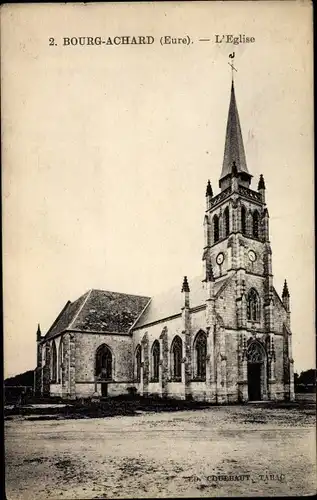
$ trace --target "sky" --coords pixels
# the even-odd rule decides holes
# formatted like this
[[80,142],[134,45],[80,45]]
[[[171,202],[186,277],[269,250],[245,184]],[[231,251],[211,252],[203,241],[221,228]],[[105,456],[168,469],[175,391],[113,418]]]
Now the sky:
[[[92,288],[147,295],[151,295],[182,283],[183,276],[194,277],[202,273],[203,225],[206,183],[209,178],[216,194],[222,164],[231,80],[228,54],[234,52],[236,95],[249,172],[254,176],[252,186],[255,190],[260,173],[265,177],[275,287],[280,294],[286,277],[290,289],[295,372],[315,367],[314,282],[312,13],[310,2],[259,2],[218,2],[62,5],[4,5],[1,14],[1,39],[3,175],[2,188],[3,218],[4,356],[5,378],[36,366],[36,330],[39,322],[44,335],[68,299],[72,301]],[[112,37],[124,35],[154,36],[155,41],[152,45],[84,46],[62,46],[63,37],[91,36]],[[255,38],[255,42],[236,45],[215,42],[217,34],[243,34]],[[190,37],[190,44],[160,45],[160,36]],[[54,46],[49,45],[49,37],[54,37]]]

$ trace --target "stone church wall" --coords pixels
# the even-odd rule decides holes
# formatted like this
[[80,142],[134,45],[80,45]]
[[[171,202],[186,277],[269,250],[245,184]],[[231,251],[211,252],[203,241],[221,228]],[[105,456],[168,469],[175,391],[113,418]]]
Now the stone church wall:
[[76,336],[75,348],[76,352],[76,383],[81,382],[94,382],[95,359],[97,350],[100,345],[105,344],[109,347],[112,352],[113,357],[112,361],[113,365],[113,380],[120,382],[132,380],[132,339],[130,335],[100,334],[78,333]]
[[274,343],[276,356],[275,367],[275,376],[276,382],[275,387],[276,399],[281,400],[284,398],[284,371],[283,354],[284,344],[282,335],[274,335]]
[[226,328],[236,328],[236,291],[235,282],[233,278],[223,291],[218,297],[216,303],[216,312],[220,315],[223,320],[224,324]]
[[226,364],[226,374],[227,392],[228,402],[234,402],[238,400],[238,383],[239,378],[238,363],[238,332],[234,330],[226,330],[225,335],[225,344],[227,361]]

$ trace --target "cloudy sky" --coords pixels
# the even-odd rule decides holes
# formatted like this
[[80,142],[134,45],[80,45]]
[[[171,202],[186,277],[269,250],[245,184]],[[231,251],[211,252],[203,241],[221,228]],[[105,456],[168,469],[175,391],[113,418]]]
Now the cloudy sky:
[[[312,27],[310,2],[216,2],[82,5],[13,5],[2,8],[1,44],[2,68],[3,168],[3,221],[5,377],[36,367],[35,335],[38,321],[44,334],[65,303],[93,288],[150,295],[181,283],[183,275],[196,276],[202,272],[203,224],[206,182],[210,178],[216,192],[222,163],[231,78],[228,55],[235,51],[235,88],[248,165],[256,189],[259,174],[263,173],[266,182],[273,261],[274,284],[279,293],[287,277],[291,298],[294,360],[297,371],[313,367],[315,358],[314,327],[313,138]],[[156,41],[150,45],[62,46],[62,37],[152,35]],[[236,45],[215,42],[216,34],[243,34],[255,38],[255,42]],[[191,44],[160,45],[160,36],[190,37]],[[50,36],[57,45],[49,46]]]

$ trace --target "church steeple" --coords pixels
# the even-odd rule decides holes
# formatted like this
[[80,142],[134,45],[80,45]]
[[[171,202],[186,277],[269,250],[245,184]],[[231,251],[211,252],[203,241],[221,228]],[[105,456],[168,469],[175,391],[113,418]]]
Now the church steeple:
[[234,83],[232,80],[231,91],[231,95],[227,123],[225,145],[223,163],[221,174],[219,181],[219,187],[223,190],[227,188],[230,184],[230,178],[235,172],[232,170],[235,169],[242,184],[249,188],[252,176],[249,173],[247,166],[245,153],[241,129],[235,94]]

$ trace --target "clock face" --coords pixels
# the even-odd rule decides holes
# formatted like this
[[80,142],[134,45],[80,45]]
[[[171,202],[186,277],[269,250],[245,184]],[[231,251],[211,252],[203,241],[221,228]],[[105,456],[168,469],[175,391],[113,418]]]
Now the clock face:
[[251,262],[254,262],[256,259],[256,255],[254,251],[252,250],[251,249],[248,253],[249,258]]
[[216,261],[218,265],[221,265],[223,263],[224,259],[224,257],[223,253],[219,253],[216,258]]

